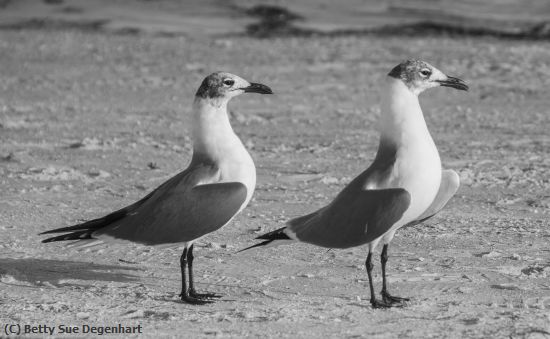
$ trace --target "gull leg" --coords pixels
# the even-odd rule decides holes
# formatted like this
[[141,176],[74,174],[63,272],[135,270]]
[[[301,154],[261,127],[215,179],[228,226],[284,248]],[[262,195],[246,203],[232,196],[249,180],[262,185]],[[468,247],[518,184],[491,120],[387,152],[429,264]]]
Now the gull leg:
[[[182,289],[180,295],[181,301],[186,303],[193,304],[205,304],[210,302],[208,301],[199,299],[195,297],[190,295],[189,290],[187,287],[186,274],[185,272],[188,261],[188,249],[189,248],[185,247],[182,254],[180,258],[180,264],[182,283]],[[192,276],[190,274],[190,279]],[[190,283],[191,287],[193,285]]]
[[390,295],[387,290],[386,269],[386,264],[388,260],[388,256],[387,251],[389,246],[388,244],[384,244],[381,254],[381,262],[382,272],[383,284],[381,292],[382,298],[384,302],[393,306],[404,306],[405,302],[411,300],[408,298],[398,297]]
[[391,304],[389,304],[384,301],[377,300],[375,295],[372,276],[372,271],[373,267],[372,260],[372,252],[369,251],[365,264],[369,281],[369,285],[370,289],[371,299],[370,301],[373,308],[386,308],[391,307]]
[[194,260],[193,251],[193,245],[191,245],[187,253],[187,263],[189,271],[189,288],[188,292],[190,296],[199,299],[219,298],[222,296],[217,294],[208,292],[206,293],[197,293],[194,287],[193,266],[193,258]]

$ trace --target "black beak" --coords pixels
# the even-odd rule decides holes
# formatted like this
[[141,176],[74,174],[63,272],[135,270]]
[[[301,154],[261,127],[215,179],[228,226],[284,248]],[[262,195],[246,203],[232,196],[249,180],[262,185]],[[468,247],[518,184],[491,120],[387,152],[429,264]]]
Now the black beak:
[[464,81],[460,79],[455,77],[447,76],[447,80],[438,80],[441,86],[450,87],[460,90],[468,91],[469,87],[467,85]]
[[273,94],[271,88],[265,85],[257,83],[250,83],[250,86],[242,88],[243,89],[245,93],[252,93],[269,94]]

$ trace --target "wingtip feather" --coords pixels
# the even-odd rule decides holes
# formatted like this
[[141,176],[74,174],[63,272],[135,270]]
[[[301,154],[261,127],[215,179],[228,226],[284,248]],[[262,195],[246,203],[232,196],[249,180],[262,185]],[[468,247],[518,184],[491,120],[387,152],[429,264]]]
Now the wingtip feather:
[[240,253],[247,250],[257,247],[265,246],[269,244],[269,243],[273,241],[274,240],[267,240],[260,243],[247,247],[236,252],[236,253]]

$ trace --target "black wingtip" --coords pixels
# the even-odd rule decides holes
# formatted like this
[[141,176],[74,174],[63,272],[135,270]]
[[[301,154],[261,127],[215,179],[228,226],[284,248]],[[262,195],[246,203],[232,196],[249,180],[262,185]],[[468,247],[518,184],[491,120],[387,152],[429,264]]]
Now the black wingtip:
[[49,243],[53,242],[67,240],[59,237],[50,237],[52,238],[48,238],[41,241],[41,243]]
[[267,240],[260,243],[247,247],[236,252],[236,253],[240,253],[247,250],[257,247],[265,246],[272,242],[274,240]]
[[271,232],[269,232],[260,236],[256,237],[256,239],[260,239],[271,240],[271,241],[276,240],[290,240],[290,238],[284,231],[287,227],[283,227],[278,229]]
[[38,233],[38,235],[43,235],[55,233],[58,231],[56,230],[49,230],[47,231],[43,231],[45,232]]
[[45,239],[40,242],[45,243],[47,243],[61,241],[78,240],[82,240],[95,239],[91,236],[92,232],[88,230],[84,230],[84,231],[73,232]]
[[40,242],[42,243],[49,243],[58,241],[62,241],[66,235],[62,235],[64,236],[58,236],[45,239]]
[[42,232],[37,235],[42,235],[60,233],[74,232],[76,231],[89,230],[92,226],[91,227],[90,224],[97,223],[97,221],[101,219],[97,219],[93,220],[74,225],[70,226],[53,229]]
[[43,235],[59,233],[63,233],[79,231],[88,230],[88,226],[84,223],[71,226],[53,229],[42,232],[37,235]]
[[291,238],[287,236],[285,232],[283,231],[287,228],[286,227],[282,227],[282,228],[267,233],[259,236],[254,239],[266,240],[262,242],[248,247],[238,251],[237,253],[238,253],[257,247],[265,246],[276,240],[291,240]]

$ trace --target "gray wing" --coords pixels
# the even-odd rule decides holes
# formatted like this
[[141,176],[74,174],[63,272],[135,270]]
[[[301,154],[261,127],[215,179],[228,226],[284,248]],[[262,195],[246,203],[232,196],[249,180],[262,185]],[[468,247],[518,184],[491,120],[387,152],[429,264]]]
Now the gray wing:
[[211,232],[225,225],[239,211],[246,199],[248,189],[241,183],[236,182],[220,183],[209,183],[219,180],[219,172],[216,166],[211,164],[195,164],[165,182],[138,202],[102,217],[73,226],[60,228],[48,231],[42,234],[59,233],[69,233],[43,240],[43,242],[92,239],[97,237],[106,236],[151,245],[183,242],[192,240]]
[[345,248],[362,245],[371,242],[385,233],[401,218],[410,205],[410,193],[401,188],[383,189],[365,189],[372,183],[383,182],[390,174],[395,162],[397,149],[395,145],[385,139],[381,139],[377,155],[371,166],[349,183],[335,199],[332,203],[312,214],[291,220],[288,224],[288,229],[293,232],[300,241],[331,248]]
[[443,170],[441,182],[439,190],[434,200],[430,206],[415,220],[411,222],[404,226],[405,227],[413,226],[423,222],[428,219],[432,217],[445,207],[449,200],[454,196],[458,189],[460,185],[460,179],[458,175],[455,171],[451,170]]
[[406,190],[399,188],[393,189],[371,190],[354,190],[346,189],[329,205],[312,214],[291,220],[287,226],[296,236],[300,241],[330,248],[345,248],[357,246],[371,242],[386,232],[399,220],[410,205],[410,195]]
[[193,185],[197,178],[213,174],[203,169],[189,174],[185,177],[167,183],[161,187],[129,216],[110,226],[105,227],[96,233],[150,245],[191,241],[220,228],[232,219],[241,208],[246,199],[247,193],[246,186],[238,182],[216,183],[200,185]]

